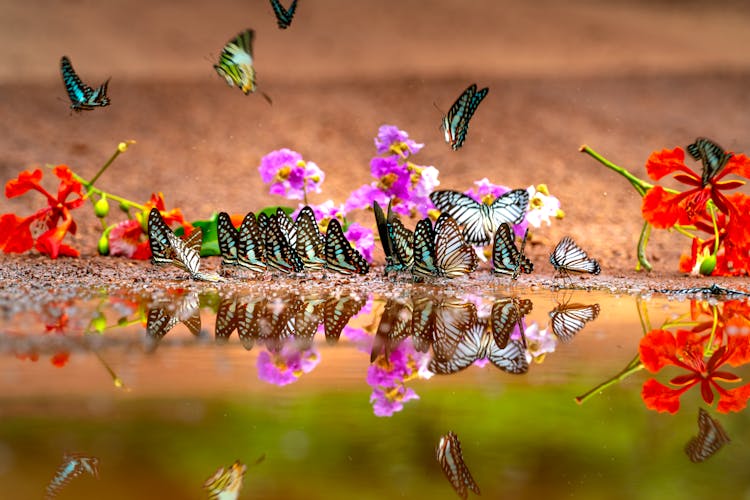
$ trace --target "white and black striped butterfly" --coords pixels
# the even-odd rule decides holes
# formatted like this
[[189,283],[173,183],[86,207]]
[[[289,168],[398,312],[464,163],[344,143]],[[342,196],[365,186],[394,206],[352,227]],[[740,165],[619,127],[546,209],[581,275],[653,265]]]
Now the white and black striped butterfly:
[[265,243],[266,264],[270,267],[285,274],[298,273],[302,272],[304,268],[304,264],[297,253],[295,248],[291,247],[287,235],[285,235],[280,225],[278,214],[268,218],[263,212],[258,215],[258,220],[261,230],[265,235],[264,245]]
[[428,369],[433,373],[443,375],[452,374],[465,369],[478,360],[487,359],[496,367],[510,374],[525,374],[528,370],[528,364],[522,342],[515,340],[510,340],[505,347],[501,348],[495,341],[486,324],[482,321],[477,321],[467,330],[461,331],[461,337],[451,357],[442,362],[436,357],[429,362]]
[[144,347],[145,352],[153,352],[156,348],[159,342],[166,334],[180,322],[184,324],[193,335],[197,337],[201,335],[201,325],[199,297],[197,292],[191,292],[186,295],[174,306],[170,305],[161,304],[150,307],[147,313],[146,336]]
[[239,228],[237,244],[238,254],[238,266],[256,273],[263,273],[267,268],[267,264],[265,244],[260,225],[253,212],[248,212],[244,218]]
[[58,467],[55,474],[46,487],[45,499],[54,499],[66,485],[72,480],[86,473],[87,473],[98,479],[99,469],[99,458],[81,453],[64,453],[62,462]]
[[71,109],[76,112],[84,110],[92,110],[96,107],[104,107],[110,105],[110,98],[106,95],[109,79],[96,89],[94,89],[83,83],[75,72],[69,59],[67,56],[62,56],[60,65],[61,69],[62,78],[71,102]]
[[487,94],[489,89],[486,87],[477,91],[477,84],[471,84],[466,89],[453,104],[447,114],[443,118],[441,126],[444,132],[445,140],[451,147],[455,151],[461,148],[465,140],[470,121],[478,106]]
[[493,304],[491,312],[490,321],[491,331],[496,344],[501,350],[507,346],[513,332],[517,326],[521,337],[521,344],[526,349],[526,341],[522,321],[524,317],[532,310],[533,306],[531,300],[515,297],[506,297],[496,300]]
[[456,433],[449,432],[441,437],[436,450],[436,457],[445,475],[458,495],[465,500],[468,496],[468,491],[471,490],[477,495],[481,495],[480,490],[463,459],[461,446]]
[[212,273],[201,273],[200,268],[200,251],[202,239],[202,228],[196,228],[187,239],[183,240],[174,234],[164,221],[158,209],[152,208],[149,214],[148,225],[149,242],[152,253],[152,262],[156,265],[172,264],[189,272],[191,279],[214,282],[225,281],[222,277]]
[[730,443],[730,439],[718,420],[714,419],[705,409],[699,407],[698,418],[698,426],[699,430],[698,435],[690,439],[685,447],[685,451],[691,461],[696,463],[704,461],[712,456],[726,444]]
[[467,195],[454,190],[441,190],[432,192],[429,197],[437,209],[452,216],[463,229],[467,242],[474,245],[486,245],[490,243],[495,232],[501,223],[518,224],[522,222],[528,210],[529,202],[529,193],[523,189],[516,189],[500,196],[490,205],[478,202]]
[[552,331],[558,338],[563,343],[569,342],[587,323],[596,319],[600,311],[600,307],[598,304],[562,303],[549,312],[550,322]]
[[718,175],[725,167],[734,154],[728,153],[720,146],[711,140],[706,138],[701,137],[687,147],[688,152],[694,159],[702,162],[702,186],[704,187],[710,183],[712,179]]
[[320,270],[324,268],[325,264],[325,238],[321,233],[313,210],[308,206],[304,206],[300,211],[295,220],[295,246],[297,253],[302,261],[305,269],[310,270]]
[[275,15],[277,20],[278,27],[281,29],[285,29],[291,25],[296,8],[297,4],[297,0],[293,0],[288,9],[285,9],[281,4],[279,0],[271,0],[271,4]]
[[515,281],[520,273],[530,274],[533,270],[533,264],[526,256],[524,252],[528,234],[528,227],[525,233],[521,243],[520,249],[516,247],[515,240],[515,234],[510,224],[504,221],[498,228],[495,234],[492,252],[493,273],[510,275]]
[[358,274],[366,275],[369,270],[369,264],[358,250],[353,247],[347,239],[338,220],[334,218],[329,223],[326,231],[325,246],[326,269],[328,269],[345,275]]
[[582,249],[567,235],[557,245],[550,256],[550,261],[556,272],[564,276],[568,275],[572,272],[598,274],[600,273],[600,267],[598,262],[594,258],[589,258],[586,252]]
[[[256,80],[256,74],[254,66],[253,49],[254,31],[250,29],[246,29],[229,41],[224,46],[218,63],[213,66],[217,73],[224,78],[229,86],[236,86],[242,90],[245,95],[256,91],[257,87]],[[272,102],[269,96],[261,92],[264,98],[270,103]]]
[[466,243],[458,225],[454,219],[449,214],[441,214],[433,229],[428,217],[418,222],[414,235],[414,264],[412,268],[413,275],[419,278],[434,276],[453,278],[468,274],[476,269],[478,262],[474,249]]

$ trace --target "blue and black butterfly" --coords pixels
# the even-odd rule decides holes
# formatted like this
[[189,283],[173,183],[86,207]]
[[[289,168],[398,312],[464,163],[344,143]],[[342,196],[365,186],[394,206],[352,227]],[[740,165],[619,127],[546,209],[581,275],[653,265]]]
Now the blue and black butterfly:
[[99,459],[96,457],[79,453],[64,453],[62,462],[57,469],[53,477],[46,487],[46,493],[45,498],[50,499],[55,498],[60,492],[70,481],[87,473],[98,479],[99,469]]
[[314,212],[311,207],[305,206],[300,211],[296,218],[294,225],[294,230],[296,242],[294,247],[307,270],[320,270],[324,268],[325,264],[325,239],[320,231]]
[[104,107],[110,105],[110,98],[106,95],[109,79],[96,89],[94,89],[83,83],[75,72],[70,61],[67,56],[62,56],[61,61],[61,68],[62,78],[71,102],[71,109],[76,112],[84,110],[92,110],[96,107]]
[[341,226],[338,220],[334,218],[329,222],[326,233],[325,246],[326,268],[339,273],[347,275],[352,274],[366,274],[369,270],[369,265],[360,252],[351,245],[344,234]]
[[[373,210],[375,217],[377,230],[386,259],[384,273],[387,275],[390,270],[396,263],[396,259],[391,238],[389,234],[388,223],[386,217],[377,201],[373,201]],[[390,216],[391,206],[389,201],[388,211]]]
[[267,262],[264,237],[263,239],[260,225],[253,212],[248,212],[244,218],[239,228],[237,244],[238,246],[238,266],[256,273],[263,273],[267,268]]
[[461,95],[451,107],[447,114],[443,118],[441,127],[444,132],[446,142],[456,151],[461,148],[465,140],[469,125],[471,119],[478,106],[487,94],[489,89],[485,87],[479,91],[476,84],[471,84]]
[[478,495],[482,494],[479,487],[473,478],[468,467],[463,460],[460,441],[454,432],[449,432],[440,438],[436,451],[436,457],[446,477],[455,491],[462,499],[466,500],[469,495],[468,490],[472,491]]
[[704,187],[710,183],[712,179],[720,173],[725,167],[734,154],[728,153],[720,146],[711,140],[706,138],[699,138],[694,142],[686,147],[693,159],[702,161],[702,186]]
[[530,274],[533,270],[533,264],[526,256],[524,252],[528,234],[527,228],[521,243],[520,249],[516,247],[515,240],[515,233],[509,223],[501,223],[495,234],[494,242],[492,251],[493,273],[510,275],[515,281],[520,273]]
[[703,462],[712,456],[731,441],[728,435],[718,420],[713,418],[705,409],[699,407],[698,420],[698,425],[699,431],[697,436],[691,438],[686,445],[685,452],[691,461],[695,463]]
[[234,226],[228,213],[224,212],[220,212],[217,217],[217,238],[222,260],[222,267],[234,267],[238,266],[238,248],[239,232]]
[[434,276],[436,276],[438,272],[435,253],[435,232],[429,218],[424,218],[417,222],[414,233],[413,248],[413,265],[411,269],[412,275],[417,279]]
[[413,264],[413,232],[404,227],[397,215],[392,211],[390,201],[388,207],[387,218],[376,201],[372,203],[379,235],[384,251],[386,258],[385,275],[392,271],[409,271]]
[[501,195],[489,205],[477,201],[461,192],[450,190],[441,190],[432,192],[429,197],[437,209],[452,216],[463,229],[467,242],[474,245],[486,245],[491,243],[494,234],[501,223],[506,222],[513,224],[518,224],[522,222],[528,210],[529,202],[529,193],[523,189],[517,189]]
[[276,215],[269,217],[262,213],[257,217],[262,231],[265,235],[265,244],[266,262],[269,267],[286,274],[299,273],[304,270],[304,265],[294,247],[290,246],[288,236],[284,234],[281,225],[285,222],[279,222],[280,218]]
[[293,0],[288,9],[285,9],[281,4],[279,0],[271,0],[271,4],[277,19],[277,24],[280,29],[285,29],[291,25],[296,8],[297,4],[297,0]]

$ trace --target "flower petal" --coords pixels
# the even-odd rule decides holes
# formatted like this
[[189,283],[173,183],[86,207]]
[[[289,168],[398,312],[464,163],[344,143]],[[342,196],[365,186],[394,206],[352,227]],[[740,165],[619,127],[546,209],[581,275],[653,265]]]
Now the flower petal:
[[719,402],[717,406],[717,411],[722,413],[737,412],[744,409],[750,396],[750,383],[742,386],[728,390],[721,391]]
[[41,169],[37,169],[32,172],[25,171],[20,174],[17,179],[12,179],[6,183],[5,194],[7,198],[12,198],[23,194],[32,189],[41,189],[40,182],[43,175]]
[[653,373],[660,371],[664,366],[673,365],[677,363],[675,337],[669,332],[665,330],[657,329],[651,331],[641,339],[639,347],[640,358],[646,369]]
[[679,410],[680,404],[679,399],[685,389],[675,390],[660,383],[654,379],[649,379],[644,383],[641,396],[647,408],[661,412],[667,412],[674,414]]

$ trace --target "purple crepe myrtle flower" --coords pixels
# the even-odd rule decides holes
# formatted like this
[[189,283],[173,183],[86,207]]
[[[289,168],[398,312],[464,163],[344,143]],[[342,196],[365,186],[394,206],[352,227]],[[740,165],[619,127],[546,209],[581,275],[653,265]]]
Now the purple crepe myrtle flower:
[[320,193],[320,186],[325,178],[324,172],[313,162],[304,160],[300,154],[287,148],[283,148],[269,153],[262,158],[259,172],[264,183],[271,184],[269,192],[275,195],[283,196],[289,199],[306,199],[306,195],[311,192]]
[[350,224],[345,232],[346,237],[363,256],[368,262],[372,263],[372,255],[374,248],[374,235],[372,229],[365,227],[358,223],[354,222]]
[[498,197],[512,190],[505,186],[491,183],[488,178],[484,178],[474,182],[475,186],[464,193],[480,203],[490,204],[495,201]]
[[259,379],[272,384],[280,386],[287,385],[296,381],[300,378],[302,374],[311,372],[317,365],[320,361],[320,356],[316,350],[312,348],[305,350],[300,350],[292,343],[286,343],[280,352],[274,353],[263,351],[259,354],[257,362]]
[[376,416],[389,416],[403,409],[403,403],[420,397],[411,388],[407,388],[405,382],[417,378],[428,378],[432,375],[426,368],[429,362],[429,355],[425,353],[419,353],[414,349],[410,339],[406,339],[396,348],[390,351],[387,358],[383,353],[368,367],[367,383],[374,388],[370,398]]
[[[336,218],[340,221],[343,221],[346,211],[343,205],[337,205],[330,199],[321,204],[308,204],[313,211],[316,219],[323,230],[331,219]],[[291,214],[292,218],[296,218],[300,211],[305,205],[301,203],[296,210]]]
[[401,385],[393,387],[389,389],[375,388],[370,397],[370,401],[373,405],[373,411],[376,417],[390,417],[395,413],[403,410],[403,404],[411,400],[420,398],[413,389]]
[[399,155],[405,157],[409,155],[418,153],[423,148],[424,144],[417,143],[409,138],[408,133],[399,129],[395,126],[391,125],[382,125],[379,129],[378,134],[374,141],[376,148],[378,154],[390,153]]

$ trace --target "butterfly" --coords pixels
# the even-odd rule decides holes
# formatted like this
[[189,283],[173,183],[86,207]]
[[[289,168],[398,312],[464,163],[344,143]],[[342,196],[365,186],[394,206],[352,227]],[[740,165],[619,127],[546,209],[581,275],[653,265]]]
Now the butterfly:
[[326,300],[323,307],[323,320],[325,335],[327,342],[332,344],[337,342],[344,328],[353,317],[358,314],[367,301],[354,295],[343,295],[339,297],[332,296]]
[[296,251],[297,239],[297,228],[291,217],[282,208],[277,208],[276,214],[272,217],[278,225],[282,233],[285,237],[290,247]]
[[99,468],[99,458],[79,453],[64,453],[62,462],[57,469],[53,477],[46,488],[45,499],[51,499],[56,497],[60,492],[69,482],[85,473],[87,473],[98,479]]
[[210,500],[234,500],[238,498],[243,484],[244,474],[248,468],[237,459],[229,468],[219,467],[214,474],[205,481],[203,487],[208,493]]
[[571,341],[577,332],[578,332],[584,327],[586,323],[597,319],[601,307],[597,304],[586,305],[577,303],[565,303],[559,305],[549,313],[552,331],[563,343]]
[[452,432],[449,432],[440,438],[436,451],[436,457],[445,475],[458,495],[465,500],[468,498],[469,489],[479,496],[481,494],[479,489],[463,459],[460,442],[456,434]]
[[418,223],[414,238],[414,246],[415,264],[412,269],[413,273],[420,277],[425,277],[431,275],[450,278],[458,277],[475,270],[478,264],[478,260],[474,249],[466,243],[458,225],[454,219],[448,214],[441,214],[433,229],[428,219],[424,219]]
[[238,311],[238,303],[235,295],[230,297],[222,297],[220,301],[217,309],[215,327],[215,339],[217,343],[226,343],[234,330],[237,328],[239,318],[237,313]]
[[267,349],[272,352],[280,352],[288,340],[292,339],[295,335],[294,318],[303,306],[303,302],[298,295],[292,293],[287,295],[277,296],[269,299],[263,312],[260,318],[260,339],[262,339]]
[[197,292],[191,292],[185,296],[178,302],[174,308],[160,305],[155,305],[150,308],[147,313],[146,336],[146,341],[144,347],[147,353],[155,350],[158,343],[167,333],[179,323],[182,322],[195,337],[200,336],[201,332],[201,324],[199,298]]
[[514,297],[506,297],[497,300],[493,303],[490,318],[490,324],[493,337],[498,347],[502,349],[506,347],[515,328],[518,327],[521,337],[522,346],[526,348],[526,343],[522,321],[524,317],[532,310],[533,306],[531,300]]
[[[442,299],[433,303],[431,311],[433,317],[427,320],[426,326],[431,327],[427,334],[432,338],[433,361],[442,362],[449,362],[459,345],[466,331],[470,330],[478,322],[476,306],[472,303],[454,299]],[[423,315],[428,311],[419,311]],[[413,327],[417,328],[413,318]],[[418,319],[424,322],[424,317]],[[414,312],[418,312],[416,306]]]
[[495,341],[484,322],[477,321],[468,329],[461,332],[461,338],[452,354],[448,359],[441,361],[436,357],[429,362],[428,369],[433,373],[443,375],[453,374],[465,369],[478,360],[487,359],[498,368],[510,374],[525,374],[528,370],[528,364],[522,342],[515,340],[510,340],[505,347],[500,347]]
[[[246,96],[257,89],[255,68],[254,70],[253,50],[252,46],[254,38],[254,31],[250,29],[246,29],[224,45],[218,64],[213,65],[217,73],[224,78],[229,86],[238,86]],[[265,99],[270,103],[273,101],[266,94],[262,93]]]
[[388,233],[393,251],[394,262],[390,268],[386,267],[386,271],[394,270],[407,272],[411,270],[414,264],[414,233],[410,230],[406,228],[398,217],[394,215],[389,215],[387,226]]
[[510,224],[505,221],[499,225],[495,234],[492,252],[493,272],[499,274],[509,274],[515,281],[520,273],[530,274],[533,270],[533,264],[525,255],[524,251],[529,229],[527,229],[521,243],[520,249],[517,248],[515,242],[515,235]]
[[355,273],[365,275],[369,270],[369,265],[360,252],[351,245],[345,236],[338,220],[334,218],[329,222],[326,233],[325,244],[325,248],[326,268],[346,275],[354,274]]
[[412,275],[417,279],[433,276],[437,275],[437,266],[434,239],[435,241],[435,233],[429,218],[424,218],[417,222],[414,233],[413,252],[413,265],[411,269]]
[[305,269],[312,270],[320,270],[324,268],[325,262],[325,240],[319,229],[318,223],[313,210],[309,206],[305,206],[300,211],[296,218],[295,223],[296,243],[295,248],[303,263]]
[[265,248],[266,262],[269,267],[286,274],[303,272],[304,264],[294,248],[290,246],[289,239],[283,232],[280,225],[279,220],[285,220],[277,215],[269,217],[262,213],[258,217],[258,221],[261,230],[265,235]]
[[705,138],[699,138],[694,142],[686,147],[693,159],[702,161],[702,186],[704,187],[710,183],[712,179],[720,173],[725,167],[734,154],[725,152],[724,149],[709,139]]
[[464,234],[468,243],[475,245],[486,245],[490,243],[495,232],[501,223],[506,222],[513,224],[518,224],[522,222],[527,212],[529,203],[529,195],[527,191],[522,189],[516,189],[500,196],[490,205],[478,202],[467,195],[453,190],[441,190],[432,192],[429,197],[437,209],[452,216],[458,224],[464,227]]
[[253,212],[248,212],[244,218],[238,230],[237,247],[237,252],[238,266],[256,273],[261,273],[265,272],[267,265],[265,244],[262,235],[260,225]]
[[106,95],[109,79],[99,86],[96,90],[83,83],[75,72],[69,59],[67,56],[62,56],[60,64],[61,68],[62,78],[71,102],[71,109],[76,112],[84,110],[92,110],[96,107],[104,107],[110,105],[110,98]]
[[387,361],[391,351],[396,348],[408,337],[412,335],[412,316],[413,312],[411,304],[394,299],[388,299],[383,310],[373,342],[370,361],[373,362],[382,354]]
[[255,343],[261,336],[261,326],[260,319],[265,311],[267,304],[267,299],[264,297],[258,297],[250,300],[244,299],[240,300],[237,306],[237,329],[240,340],[243,346],[247,350],[251,350]]
[[445,140],[451,147],[455,151],[461,148],[465,140],[469,125],[469,122],[478,106],[487,94],[489,89],[485,87],[479,91],[476,84],[471,84],[453,104],[447,114],[443,118],[441,128],[444,130]]
[[313,296],[304,298],[302,307],[299,308],[294,318],[295,337],[297,348],[305,350],[311,348],[319,326],[325,315],[324,311],[326,300],[318,296]]
[[288,9],[284,9],[279,0],[271,0],[271,4],[277,19],[277,24],[280,29],[285,29],[290,26],[293,19],[297,4],[297,0],[293,0]]
[[238,248],[239,232],[234,226],[228,213],[224,212],[220,212],[217,217],[217,236],[222,262],[222,267],[233,267],[238,266]]
[[587,253],[576,244],[570,237],[565,236],[557,245],[550,256],[550,262],[557,272],[563,275],[567,275],[571,272],[600,274],[600,267],[598,262],[594,259],[588,257]]
[[222,277],[212,273],[200,273],[200,251],[202,239],[202,228],[196,228],[187,239],[183,240],[174,234],[166,224],[157,208],[152,208],[149,214],[148,225],[149,242],[152,253],[152,262],[158,266],[169,264],[174,265],[189,272],[191,278],[202,281],[217,282],[225,281]]
[[435,309],[437,305],[437,301],[431,296],[426,296],[412,297],[412,316],[411,320],[412,342],[415,348],[419,352],[428,352],[434,341],[434,337]]
[[[384,275],[387,275],[390,270],[396,265],[396,260],[395,251],[393,247],[393,243],[389,234],[388,222],[384,213],[377,201],[373,201],[373,210],[375,217],[377,230],[386,259]],[[391,205],[389,201],[388,210],[390,216],[391,212]]]
[[699,407],[698,420],[698,424],[699,430],[698,435],[690,439],[685,447],[685,451],[691,461],[696,463],[705,461],[713,455],[726,444],[730,443],[730,439],[718,420],[714,419],[705,409]]

